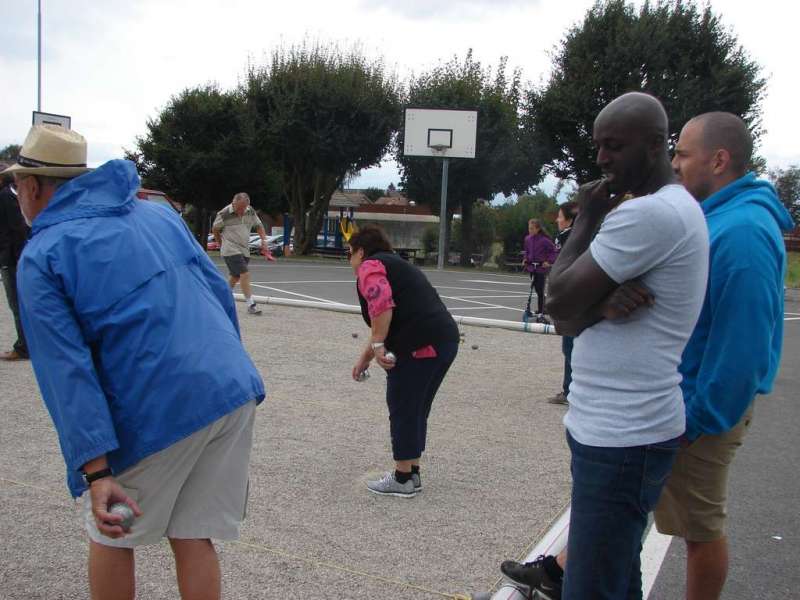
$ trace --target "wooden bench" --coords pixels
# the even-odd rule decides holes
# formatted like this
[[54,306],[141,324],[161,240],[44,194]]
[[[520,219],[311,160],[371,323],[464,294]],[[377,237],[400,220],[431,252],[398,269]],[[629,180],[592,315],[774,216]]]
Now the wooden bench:
[[502,266],[507,269],[515,272],[523,270],[523,252],[520,252],[516,254],[507,254],[502,257],[503,264]]

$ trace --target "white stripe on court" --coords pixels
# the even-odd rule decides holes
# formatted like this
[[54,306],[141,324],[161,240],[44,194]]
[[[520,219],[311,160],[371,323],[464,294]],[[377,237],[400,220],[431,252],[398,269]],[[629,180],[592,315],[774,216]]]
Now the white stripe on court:
[[658,532],[653,523],[645,540],[641,554],[641,566],[642,578],[643,598],[647,600],[663,563],[670,544],[673,538]]
[[468,303],[481,305],[485,307],[497,308],[501,308],[515,311],[524,312],[524,310],[522,309],[500,305],[487,303],[473,300],[465,300],[459,297],[441,296],[441,298],[450,300],[467,302]]
[[295,296],[327,303],[330,304],[341,304],[341,302],[334,301],[322,298],[312,296],[289,291],[260,284],[251,283],[252,287],[257,287]]
[[483,283],[503,285],[511,285],[530,286],[530,281],[516,282],[506,282],[487,280],[480,280],[469,279],[465,280],[461,280],[462,282],[467,283]]
[[783,321],[795,321],[800,320],[800,317],[788,317],[783,319],[785,320]]
[[[491,292],[495,292],[502,291],[504,290],[479,288],[463,287],[452,286],[434,285],[438,289],[442,289],[463,290],[468,291]],[[506,290],[510,293],[514,290]]]
[[459,307],[451,307],[447,306],[448,311],[471,310],[501,310],[499,309],[506,310],[516,310],[518,309],[513,309],[506,307],[499,306],[495,308],[484,306]]
[[260,282],[258,283],[282,284],[303,284],[336,283],[340,283],[355,284],[355,279],[350,280],[309,280],[287,281],[275,281],[271,280],[267,282]]
[[506,298],[510,299],[519,298],[526,298],[528,294],[513,294],[507,293],[503,295],[475,295],[461,296],[460,298],[480,299],[483,298]]

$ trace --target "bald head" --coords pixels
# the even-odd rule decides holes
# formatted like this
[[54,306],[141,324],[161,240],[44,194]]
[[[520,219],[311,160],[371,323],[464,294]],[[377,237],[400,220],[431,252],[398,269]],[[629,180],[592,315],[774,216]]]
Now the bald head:
[[723,112],[709,112],[696,117],[687,122],[699,127],[701,143],[707,152],[714,153],[720,150],[725,150],[730,156],[730,169],[738,177],[743,176],[746,172],[752,156],[753,148],[753,141],[752,136],[745,122],[739,117],[731,113]]
[[636,129],[647,134],[660,136],[663,140],[665,145],[668,137],[668,118],[665,110],[660,101],[651,95],[639,92],[631,92],[618,97],[606,106],[598,115],[595,121],[595,126],[610,124]]
[[602,172],[608,189],[613,194],[630,193],[637,196],[651,193],[674,179],[670,166],[667,144],[668,134],[668,118],[662,105],[655,97],[642,93],[634,92],[622,95],[611,102],[599,113],[594,123],[593,140],[597,149],[596,163]]

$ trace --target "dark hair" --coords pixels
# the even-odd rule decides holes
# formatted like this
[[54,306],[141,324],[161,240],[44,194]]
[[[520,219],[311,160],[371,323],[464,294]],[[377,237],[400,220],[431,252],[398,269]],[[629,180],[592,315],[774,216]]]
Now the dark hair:
[[379,225],[371,224],[366,224],[360,228],[357,232],[352,235],[348,242],[353,251],[360,249],[364,249],[364,256],[367,257],[379,252],[392,252],[393,250],[384,230]]
[[558,209],[562,212],[565,218],[571,221],[573,221],[577,215],[578,211],[578,207],[577,203],[572,201],[568,201],[560,205]]

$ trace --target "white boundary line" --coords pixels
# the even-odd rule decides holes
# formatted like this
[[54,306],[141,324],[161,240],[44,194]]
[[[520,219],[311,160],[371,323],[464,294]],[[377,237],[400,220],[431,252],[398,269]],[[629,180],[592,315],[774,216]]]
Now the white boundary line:
[[526,287],[530,285],[530,281],[516,282],[507,282],[486,280],[472,279],[460,280],[465,283],[482,283],[504,285],[509,285],[526,286]]
[[447,307],[447,310],[451,312],[453,311],[466,310],[488,310],[486,311],[493,310],[518,310],[499,306],[497,308],[493,308],[485,306],[471,306],[469,307]]
[[330,304],[334,304],[338,305],[342,303],[334,301],[317,297],[284,290],[260,284],[251,283],[252,286],[287,294],[313,300]]
[[509,307],[501,305],[487,303],[474,300],[466,300],[458,297],[444,296],[442,294],[441,298],[446,299],[465,302],[473,304],[481,305],[485,307],[496,308],[496,309],[501,308],[520,312],[524,312],[524,309],[520,309],[515,307]]
[[643,598],[647,600],[665,559],[667,551],[672,541],[673,537],[659,533],[653,523],[645,540],[641,554],[641,564],[642,580]]

